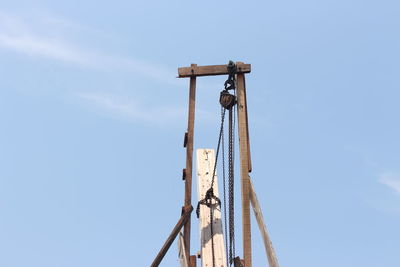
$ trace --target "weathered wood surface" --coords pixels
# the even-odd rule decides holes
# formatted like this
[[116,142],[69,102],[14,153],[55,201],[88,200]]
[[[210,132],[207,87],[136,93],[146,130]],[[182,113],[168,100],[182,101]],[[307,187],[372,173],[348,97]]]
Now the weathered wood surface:
[[186,250],[185,248],[183,235],[182,230],[179,234],[178,241],[178,257],[180,262],[180,266],[183,267],[190,267],[189,265],[189,261],[187,256],[186,255]]
[[197,259],[196,255],[191,255],[189,258],[189,267],[197,267]]
[[245,108],[246,118],[246,123],[247,141],[247,146],[248,154],[247,152],[248,158],[248,167],[250,173],[252,170],[251,154],[250,149],[250,142],[249,129],[248,112],[246,87],[245,81],[245,77],[243,74],[244,97],[244,101],[246,109]]
[[[227,65],[219,65],[197,66],[193,66],[193,63],[191,67],[184,67],[178,68],[178,78],[179,78],[202,76],[226,75],[230,74],[229,73],[227,67]],[[250,73],[251,71],[251,64],[237,63],[237,73]]]
[[251,241],[251,233],[250,210],[249,187],[249,153],[248,133],[247,122],[247,108],[245,96],[245,88],[244,73],[237,73],[237,94],[238,100],[237,104],[238,118],[239,145],[240,155],[241,184],[242,202],[242,217],[243,249],[243,257],[246,267],[252,267]]
[[[196,87],[196,77],[191,77],[190,80],[189,97],[188,120],[187,136],[186,153],[186,162],[185,193],[185,197],[184,201],[185,205],[191,205],[192,193],[192,177],[193,155],[194,129],[195,115],[195,109]],[[184,239],[185,243],[186,255],[190,256],[190,243],[191,223],[190,219],[185,223],[184,230]],[[196,64],[192,64],[192,67],[196,67]]]
[[[198,194],[198,200],[204,199],[205,194],[210,187],[212,178],[215,161],[215,152],[211,149],[197,149],[197,174],[198,180],[197,184]],[[212,262],[212,253],[210,221],[210,208],[202,204],[200,207],[200,219],[199,217],[201,240],[201,251],[202,267],[213,267]],[[214,215],[213,222],[213,231],[214,235],[213,237],[215,257],[215,266],[220,267],[226,267],[226,257],[221,215],[221,207],[212,206]],[[218,179],[216,175],[213,188],[215,196],[219,197],[218,186]]]
[[183,208],[183,213],[181,217],[169,236],[163,246],[160,250],[156,257],[151,265],[151,267],[155,267],[159,266],[160,263],[173,242],[185,223],[190,219],[191,212],[193,211],[193,207],[191,206],[187,206]]
[[277,257],[270,238],[268,232],[266,225],[264,221],[262,211],[260,207],[258,199],[252,182],[250,177],[249,176],[250,192],[250,199],[257,222],[262,236],[267,256],[269,264],[270,267],[279,267],[279,265]]

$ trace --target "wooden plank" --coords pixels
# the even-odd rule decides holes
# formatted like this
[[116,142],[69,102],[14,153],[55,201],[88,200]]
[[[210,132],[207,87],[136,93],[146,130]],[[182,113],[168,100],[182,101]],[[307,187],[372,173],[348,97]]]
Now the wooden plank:
[[197,265],[197,259],[196,255],[192,255],[188,257],[186,255],[186,250],[185,248],[183,235],[182,230],[179,234],[178,245],[178,257],[180,261],[180,266],[183,267],[196,267]]
[[195,255],[191,255],[189,259],[189,267],[196,267],[197,265],[197,257]]
[[[193,154],[194,131],[195,111],[196,84],[196,77],[191,77],[190,80],[189,97],[188,120],[187,138],[186,151],[186,166],[185,189],[185,197],[184,201],[185,205],[191,205],[192,193],[192,176]],[[190,241],[191,223],[190,219],[185,223],[184,230],[184,239],[185,243],[186,255],[190,255]],[[191,67],[196,67],[196,64],[192,64]]]
[[193,207],[191,206],[187,206],[183,208],[183,213],[181,217],[177,223],[169,236],[163,246],[160,250],[156,257],[151,265],[151,267],[158,267],[161,262],[163,258],[173,242],[185,223],[190,219],[191,212],[193,211]]
[[[215,152],[211,149],[198,149],[196,154],[197,156],[197,173],[198,181],[197,179],[198,198],[199,200],[203,199],[207,191],[210,187],[212,178],[215,161]],[[213,267],[211,231],[210,224],[211,226],[210,217],[210,208],[204,205],[200,205],[200,216],[199,220],[201,237],[201,251],[202,267]],[[226,257],[221,215],[221,207],[214,206],[212,207],[214,216],[213,221],[213,237],[215,261],[215,267],[226,267],[227,262]],[[215,196],[219,197],[218,186],[218,179],[215,175],[213,188]]]
[[251,242],[251,234],[250,211],[249,186],[249,180],[248,176],[249,168],[249,158],[248,131],[246,114],[247,112],[247,108],[245,98],[245,87],[244,74],[240,73],[237,76],[237,93],[238,101],[237,105],[238,115],[239,148],[240,152],[241,181],[242,199],[242,221],[243,229],[242,227],[243,237],[243,254],[245,265],[247,267],[252,267]]
[[247,103],[247,97],[245,81],[245,76],[243,76],[244,92],[244,101],[246,109],[246,123],[247,141],[248,159],[248,168],[250,173],[252,170],[251,154],[250,149],[250,144],[249,127]]
[[185,248],[183,235],[182,230],[179,234],[178,241],[178,256],[180,263],[180,267],[190,267],[189,264],[189,260],[187,256],[186,255],[186,250]]
[[[178,68],[178,78],[202,76],[226,75],[229,74],[227,67],[227,65],[217,65],[199,66],[192,64],[191,67],[184,67]],[[237,73],[250,73],[251,71],[251,66],[250,64],[238,63],[237,66]]]
[[269,264],[270,267],[279,267],[279,265],[277,257],[270,238],[268,232],[266,225],[264,221],[262,212],[255,191],[253,184],[249,176],[250,192],[250,199],[257,222],[262,236]]

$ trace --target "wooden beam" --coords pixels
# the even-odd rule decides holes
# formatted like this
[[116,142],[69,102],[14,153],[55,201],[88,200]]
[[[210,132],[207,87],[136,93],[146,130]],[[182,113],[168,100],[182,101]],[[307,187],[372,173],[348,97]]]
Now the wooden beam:
[[192,255],[188,257],[185,255],[186,251],[184,245],[184,240],[182,230],[179,234],[178,247],[178,254],[180,261],[180,263],[181,267],[196,267],[197,265],[197,259],[196,255]]
[[[192,64],[191,67],[184,67],[178,68],[178,78],[202,76],[226,75],[229,74],[227,67],[227,65],[217,65],[199,66]],[[250,73],[251,71],[251,64],[237,63],[237,73]]]
[[250,199],[257,222],[263,239],[267,257],[269,263],[269,267],[279,267],[279,264],[271,241],[264,221],[262,212],[255,191],[253,184],[249,176],[250,192]]
[[[196,84],[196,77],[191,77],[190,80],[189,98],[188,121],[187,137],[186,152],[186,166],[185,189],[185,198],[184,200],[185,206],[191,205],[192,195],[192,175],[193,153],[194,132],[195,110]],[[185,223],[184,230],[184,239],[185,243],[186,255],[190,256],[190,243],[191,223],[190,219]],[[192,64],[191,67],[196,67],[196,64]]]
[[246,126],[247,138],[248,162],[248,168],[250,173],[252,170],[251,154],[250,149],[250,144],[249,127],[247,103],[247,97],[245,81],[245,76],[243,75],[244,93],[244,101],[246,109]]
[[[207,191],[210,188],[212,177],[215,161],[215,152],[211,149],[197,149],[197,165],[198,187],[198,201],[204,198]],[[203,267],[212,266],[212,250],[210,212],[210,208],[203,205],[200,208],[200,218],[199,218],[201,237],[201,251],[202,265]],[[226,259],[224,242],[222,228],[221,211],[221,207],[212,207],[214,215],[213,226],[213,238],[215,257],[215,266],[226,266]],[[219,197],[218,186],[218,178],[216,175],[213,188],[215,196]]]
[[[213,240],[211,240],[211,235],[210,208],[204,205],[200,205],[200,214],[199,219],[201,239],[201,251],[202,267],[213,267],[212,250],[212,241],[214,244],[215,266],[222,267],[227,267],[227,262],[226,257],[221,214],[221,207],[214,206],[212,207],[213,211]],[[215,162],[215,153],[213,149],[198,149],[196,154],[197,158],[197,173],[198,181],[197,179],[198,200],[204,199],[206,192],[210,188]],[[216,175],[214,179],[213,191],[215,196],[219,197],[218,184],[218,178]]]
[[183,267],[190,267],[189,264],[189,258],[187,257],[185,248],[183,235],[182,231],[179,232],[178,243],[178,257],[180,261],[180,266]]
[[160,250],[156,257],[151,265],[151,267],[155,267],[159,266],[159,265],[173,242],[183,226],[190,218],[191,212],[193,211],[193,207],[191,205],[183,208],[183,213],[181,217],[177,223],[169,236],[163,246]]
[[245,82],[243,73],[237,73],[237,93],[238,101],[237,105],[238,115],[239,148],[240,152],[241,179],[242,201],[242,217],[243,249],[243,254],[245,265],[245,267],[252,267],[251,242],[251,233],[250,210],[249,187],[249,154],[248,136],[247,117],[247,108],[245,96]]
[[191,255],[189,258],[189,267],[196,267],[197,265],[197,259],[196,255]]

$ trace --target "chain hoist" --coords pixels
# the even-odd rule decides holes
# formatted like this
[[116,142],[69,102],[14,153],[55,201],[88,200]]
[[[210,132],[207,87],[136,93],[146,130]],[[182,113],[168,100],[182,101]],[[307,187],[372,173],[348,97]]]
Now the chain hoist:
[[236,95],[230,94],[228,90],[233,90],[236,94],[236,82],[235,80],[236,66],[231,60],[228,65],[229,75],[228,79],[225,83],[225,90],[221,92],[220,102],[226,105],[226,108],[229,109],[229,127],[228,134],[229,132],[228,141],[228,209],[229,227],[228,225],[229,233],[229,244],[226,244],[226,247],[229,247],[229,254],[228,261],[231,266],[234,262],[235,255],[235,251],[234,212],[234,144],[235,138],[234,134],[235,126],[235,113]]
[[[213,226],[214,222],[214,208],[222,206],[219,198],[214,195],[213,187],[221,142],[222,141],[223,172],[224,184],[224,192],[225,230],[226,228],[226,208],[225,167],[224,144],[223,137],[224,139],[224,129],[225,111],[229,110],[229,131],[228,154],[228,175],[229,179],[228,184],[228,193],[229,227],[229,265],[232,265],[235,255],[234,226],[234,119],[235,121],[233,112],[236,101],[236,95],[230,93],[229,90],[235,91],[236,87],[236,82],[235,78],[236,72],[236,66],[233,61],[230,61],[227,67],[229,75],[224,84],[224,88],[221,92],[219,101],[221,105],[221,122],[216,155],[210,187],[207,191],[204,198],[198,202],[196,210],[197,217],[199,218],[200,212],[200,205],[204,205],[210,208],[210,228],[212,252],[212,266],[215,267],[215,259],[214,242],[213,238],[214,232]],[[226,249],[228,246],[226,243]],[[225,239],[227,244],[227,238],[226,239]]]

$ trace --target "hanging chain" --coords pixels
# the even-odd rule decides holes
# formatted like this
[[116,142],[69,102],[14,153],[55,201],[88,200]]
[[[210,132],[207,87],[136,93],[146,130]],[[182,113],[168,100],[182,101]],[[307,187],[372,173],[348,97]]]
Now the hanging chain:
[[[229,266],[228,251],[228,234],[227,226],[228,228],[227,221],[227,210],[226,191],[226,184],[227,184],[226,180],[225,161],[225,146],[224,139],[225,141],[224,133],[223,131],[222,136],[222,160],[223,180],[223,194],[224,214],[224,219],[225,247],[225,254],[227,258],[227,265],[225,266]],[[223,109],[222,105],[221,107],[221,111]]]
[[229,212],[228,210],[229,216],[229,261],[231,265],[235,256],[235,244],[234,221],[234,137],[233,116],[233,112],[232,108],[229,112],[229,132],[228,165],[228,200]]
[[210,187],[211,188],[213,187],[215,179],[215,176],[217,164],[219,153],[221,141],[223,133],[224,121],[225,117],[225,113],[226,109],[224,107],[221,111],[221,121],[219,137],[218,142],[216,156],[213,172],[212,179]]
[[[212,261],[213,265],[211,266],[215,267],[215,260],[214,241],[213,237],[214,233],[213,229],[214,219],[214,208],[217,206],[221,206],[221,202],[219,198],[218,197],[214,195],[213,188],[214,183],[215,179],[216,167],[217,165],[219,152],[222,139],[223,133],[225,114],[226,109],[222,107],[221,112],[221,122],[219,135],[217,149],[212,178],[211,182],[210,187],[207,191],[204,198],[198,202],[198,204],[196,210],[197,218],[199,218],[200,212],[200,205],[204,205],[210,208],[210,231],[211,237],[212,257]],[[212,200],[216,201],[214,202],[214,204]]]
[[[235,237],[234,210],[234,147],[235,137],[234,133],[236,121],[235,117],[236,92],[236,82],[235,78],[236,70],[236,66],[231,60],[228,65],[229,76],[227,81],[225,83],[225,90],[221,91],[220,101],[221,105],[229,110],[228,150],[228,199],[229,239],[229,245],[226,241],[226,247],[229,247],[229,265],[232,265],[234,263],[235,253]],[[234,90],[234,95],[230,94],[229,90]],[[225,235],[228,235],[227,231]]]

